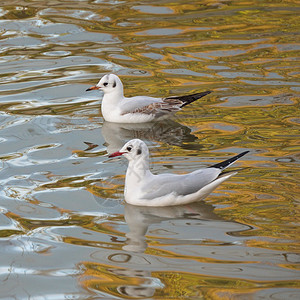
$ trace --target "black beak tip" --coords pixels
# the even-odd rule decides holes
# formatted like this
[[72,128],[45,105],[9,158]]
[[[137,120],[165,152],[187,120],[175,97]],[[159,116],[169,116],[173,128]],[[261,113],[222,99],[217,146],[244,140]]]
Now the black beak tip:
[[92,89],[89,88],[87,89],[86,90],[86,91],[90,91]]

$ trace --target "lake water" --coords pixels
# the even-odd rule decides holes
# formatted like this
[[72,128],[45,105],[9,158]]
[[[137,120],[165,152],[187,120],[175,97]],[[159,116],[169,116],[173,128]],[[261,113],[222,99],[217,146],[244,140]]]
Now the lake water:
[[[2,0],[0,10],[0,237],[1,299],[267,299],[300,299],[299,244],[299,92],[299,6],[296,1],[243,0],[239,1],[215,0],[193,1],[132,1],[126,0],[64,1]],[[171,172],[184,173],[218,162],[245,150],[251,152],[234,165],[242,169],[201,202],[179,207],[147,208],[126,205],[123,195],[127,159],[109,159],[107,153],[117,150],[133,136],[146,140],[151,152],[151,170],[155,173]],[[212,90],[211,94],[185,108],[168,121],[136,125],[109,124],[103,121],[100,111],[101,91],[84,92],[87,88],[97,83],[100,77],[108,72],[117,74],[122,78],[127,96],[141,95],[166,96]]]

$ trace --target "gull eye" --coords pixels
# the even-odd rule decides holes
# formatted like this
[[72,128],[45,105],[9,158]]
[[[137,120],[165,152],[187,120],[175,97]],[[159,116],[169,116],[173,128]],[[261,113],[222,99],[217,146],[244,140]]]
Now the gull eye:
[[132,148],[132,147],[129,146],[126,148],[128,152],[130,152]]
[[102,84],[106,87],[108,84],[108,82],[104,82],[106,83]]

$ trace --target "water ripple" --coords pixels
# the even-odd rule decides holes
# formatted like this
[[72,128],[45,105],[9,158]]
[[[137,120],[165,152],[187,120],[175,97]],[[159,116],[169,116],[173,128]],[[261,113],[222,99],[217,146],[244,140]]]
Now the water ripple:
[[[44,3],[40,1],[14,2],[3,0],[0,9],[0,242],[3,255],[0,263],[4,287],[1,297],[38,298],[42,295],[47,298],[165,298],[180,299],[233,298],[298,299],[297,264],[297,166],[299,124],[298,101],[299,86],[297,66],[299,49],[297,4],[293,1],[205,1],[189,3],[185,1],[140,3],[125,0],[63,1]],[[132,207],[123,202],[124,176],[127,164],[124,160],[109,160],[106,154],[119,149],[130,138],[142,138],[149,144],[153,172],[186,172],[214,163],[245,150],[251,151],[237,166],[246,167],[224,184],[204,202],[188,206],[156,209]],[[96,83],[102,75],[112,71],[122,77],[126,96],[149,95],[160,97],[211,90],[210,95],[192,104],[165,122],[139,125],[127,124],[109,124],[102,119],[100,109],[102,92],[85,92],[86,88]]]

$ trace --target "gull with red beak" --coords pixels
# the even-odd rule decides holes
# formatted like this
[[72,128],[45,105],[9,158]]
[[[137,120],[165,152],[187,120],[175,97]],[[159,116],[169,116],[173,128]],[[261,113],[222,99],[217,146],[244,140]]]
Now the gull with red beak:
[[141,140],[137,139],[133,139],[128,142],[118,151],[108,157],[124,156],[128,159],[129,163],[126,173],[124,194],[126,202],[133,205],[148,206],[168,206],[185,204],[194,202],[203,199],[225,180],[237,173],[236,171],[222,173],[222,171],[250,151],[243,152],[229,159],[206,168],[202,168],[187,174],[172,174],[168,173],[156,175],[152,174],[149,168],[149,153],[147,145]]
[[123,85],[119,77],[114,74],[107,74],[102,77],[96,85],[89,88],[85,91],[96,90],[100,90],[104,92],[101,107],[102,114],[104,119],[109,122],[122,123],[141,123],[148,122],[165,117],[171,113],[181,110],[181,108],[211,93],[211,91],[207,91],[189,95],[181,96],[174,96],[163,98],[157,98],[146,96],[124,97]]

